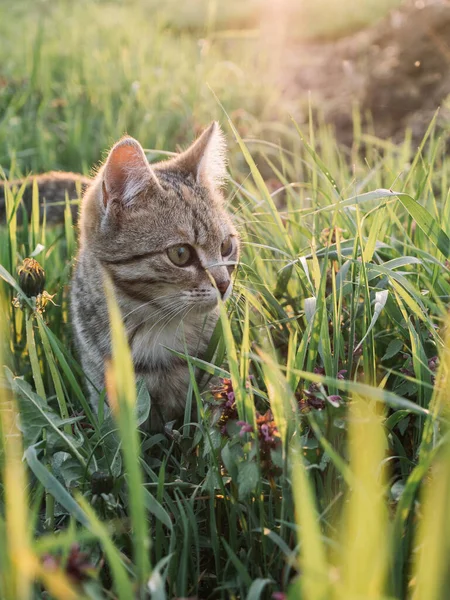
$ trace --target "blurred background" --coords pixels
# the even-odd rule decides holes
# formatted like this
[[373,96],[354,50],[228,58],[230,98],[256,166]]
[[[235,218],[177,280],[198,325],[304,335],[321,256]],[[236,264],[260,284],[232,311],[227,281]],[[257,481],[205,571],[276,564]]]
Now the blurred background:
[[190,140],[215,117],[225,123],[225,110],[244,137],[254,136],[278,142],[292,125],[289,116],[306,125],[312,113],[319,122],[334,129],[339,144],[351,146],[356,136],[369,135],[398,141],[407,133],[419,141],[437,107],[441,106],[439,124],[445,128],[447,99],[450,93],[450,6],[447,0],[241,0],[130,0],[126,1],[70,0],[0,0],[0,164],[7,175],[58,169],[86,172],[101,159],[105,149],[126,131],[140,140],[145,147],[172,150]]

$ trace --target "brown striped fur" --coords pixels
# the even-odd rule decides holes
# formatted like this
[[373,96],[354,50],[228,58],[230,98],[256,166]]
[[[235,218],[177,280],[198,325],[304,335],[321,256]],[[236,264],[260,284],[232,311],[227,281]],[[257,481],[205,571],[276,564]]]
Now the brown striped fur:
[[[186,343],[190,355],[200,355],[204,352],[217,319],[218,289],[225,299],[231,291],[231,276],[239,251],[238,236],[224,205],[220,188],[225,172],[224,141],[219,126],[214,122],[190,148],[172,159],[149,166],[139,142],[126,136],[112,148],[106,161],[83,198],[80,217],[80,245],[72,283],[71,300],[74,332],[93,404],[97,405],[99,392],[104,388],[104,363],[110,352],[108,317],[102,282],[104,270],[110,276],[123,317],[131,349],[136,376],[145,380],[151,396],[152,406],[150,429],[155,430],[183,415],[189,378],[186,362],[174,356],[167,348],[184,352]],[[188,266],[178,266],[169,259],[167,248],[188,245],[195,250]],[[232,251],[224,258],[221,251],[231,239]]]

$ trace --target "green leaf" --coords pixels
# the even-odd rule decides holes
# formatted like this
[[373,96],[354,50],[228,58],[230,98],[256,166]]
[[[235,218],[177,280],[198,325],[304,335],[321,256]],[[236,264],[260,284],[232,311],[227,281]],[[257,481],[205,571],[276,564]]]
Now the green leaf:
[[[81,441],[60,429],[66,425],[68,425],[80,419],[63,419],[49,407],[45,401],[32,391],[31,386],[21,378],[15,377],[9,369],[5,366],[6,376],[11,386],[18,396],[21,413],[21,424],[26,442],[26,445],[30,445],[36,442],[42,434],[42,429],[46,428],[49,434],[55,434],[56,438],[62,442],[62,448],[74,455],[85,468],[87,462],[76,448],[80,446]],[[55,441],[49,440],[53,445]]]
[[43,464],[38,460],[35,446],[31,446],[25,450],[24,456],[30,468],[40,482],[45,488],[47,492],[51,494],[55,499],[62,506],[77,520],[84,526],[89,528],[89,520],[87,516],[77,503]]
[[404,345],[404,341],[397,339],[392,339],[389,343],[385,353],[381,359],[383,362],[383,360],[387,360],[394,357],[395,356],[400,352]]
[[237,556],[236,554],[223,537],[221,538],[223,546],[224,546],[229,558],[236,569],[242,581],[246,586],[251,587],[252,580],[245,565],[242,562]]
[[274,582],[270,579],[266,579],[258,578],[251,585],[247,595],[246,600],[258,600],[261,596],[265,587]]
[[428,211],[409,195],[402,193],[392,192],[392,194],[397,196],[399,200],[410,215],[428,238],[440,251],[447,259],[450,255],[450,240],[446,233],[441,228],[436,220],[431,215]]
[[257,489],[260,477],[258,466],[253,460],[239,464],[239,470],[238,477],[239,495],[240,499],[246,499],[251,493],[255,493]]
[[138,384],[136,407],[136,415],[137,425],[140,426],[148,421],[150,413],[151,407],[151,400],[147,385],[143,379]]
[[144,488],[144,499],[145,505],[148,511],[152,514],[164,525],[171,531],[173,530],[173,525],[169,515],[160,503],[156,499],[148,490]]
[[375,325],[385,305],[388,298],[388,290],[383,290],[375,293],[375,303],[374,310],[371,322],[359,344],[356,347],[354,351],[355,352],[361,347],[364,341],[367,337]]

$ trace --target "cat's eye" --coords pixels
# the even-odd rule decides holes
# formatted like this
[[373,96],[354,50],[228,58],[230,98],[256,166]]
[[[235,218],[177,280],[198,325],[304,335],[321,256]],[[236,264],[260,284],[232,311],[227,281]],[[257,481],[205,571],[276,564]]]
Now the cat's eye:
[[185,267],[191,264],[195,256],[195,251],[191,246],[187,245],[179,245],[171,247],[167,250],[167,254],[172,263],[180,267]]
[[223,241],[221,247],[221,251],[222,257],[226,257],[230,255],[232,253],[233,249],[233,240],[232,236],[229,236],[228,238]]

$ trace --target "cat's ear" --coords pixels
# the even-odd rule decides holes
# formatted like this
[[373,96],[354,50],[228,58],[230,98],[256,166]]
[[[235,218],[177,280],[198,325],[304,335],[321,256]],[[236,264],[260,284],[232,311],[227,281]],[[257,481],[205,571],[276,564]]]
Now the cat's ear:
[[224,135],[218,123],[215,120],[200,136],[191,146],[177,157],[176,161],[181,169],[193,174],[197,182],[206,186],[211,185],[217,187],[223,184],[226,174],[226,144]]
[[155,174],[149,164],[142,148],[138,141],[131,137],[124,137],[114,145],[109,154],[102,172],[103,179],[102,186],[103,203],[105,207],[111,199],[116,199],[126,206],[130,205],[139,194],[150,187],[160,187],[159,183]]

